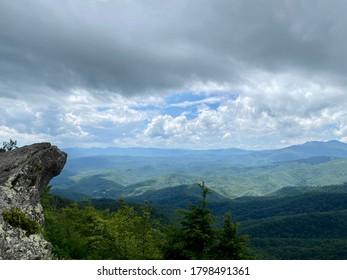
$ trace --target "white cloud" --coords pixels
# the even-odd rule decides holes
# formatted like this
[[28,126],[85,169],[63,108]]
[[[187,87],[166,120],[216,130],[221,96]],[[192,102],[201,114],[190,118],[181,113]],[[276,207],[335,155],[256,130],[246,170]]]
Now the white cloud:
[[[176,117],[168,115],[160,115],[152,119],[144,131],[144,136],[158,144],[166,146],[205,148],[214,147],[212,148],[237,146],[247,148],[269,148],[278,147],[288,144],[295,144],[317,139],[328,140],[337,137],[342,138],[347,132],[347,114],[344,109],[347,105],[347,97],[342,88],[326,85],[317,81],[307,81],[300,77],[287,74],[273,75],[266,73],[258,74],[250,78],[249,82],[241,87],[233,90],[239,94],[237,98],[221,99],[219,107],[215,109],[203,106],[203,102],[197,101],[198,113],[194,118],[187,118],[188,111]],[[187,101],[179,105],[184,105],[194,103]]]
[[[164,2],[160,4],[156,1],[81,1],[52,1],[28,0],[25,4],[14,1],[4,0],[0,13],[0,137],[21,138],[24,142],[44,139],[61,143],[65,146],[119,145],[126,146],[163,146],[172,147],[215,148],[236,146],[246,148],[269,148],[312,140],[347,139],[347,84],[345,80],[347,60],[345,1],[319,1],[314,5],[299,0],[287,1],[210,1],[201,0]],[[195,94],[198,98],[190,98]]]
[[[307,81],[302,77],[288,73],[275,74],[257,70],[250,73],[246,82],[228,87],[221,86],[223,92],[197,92],[197,100],[191,100],[188,94],[186,100],[171,98],[166,99],[155,95],[127,97],[108,92],[91,92],[75,89],[56,98],[52,96],[44,98],[44,103],[31,103],[30,98],[16,99],[0,96],[0,121],[7,130],[0,136],[8,138],[20,137],[25,143],[30,139],[44,141],[54,141],[64,146],[118,145],[123,146],[159,146],[203,149],[236,147],[245,148],[270,148],[312,140],[345,139],[347,132],[347,114],[344,109],[347,105],[347,97],[343,88],[314,79]],[[170,115],[170,109],[179,107],[182,113]],[[178,92],[171,95],[176,97]],[[194,106],[195,112],[190,111]],[[184,91],[181,95],[185,97]]]
[[60,143],[50,136],[51,135],[41,133],[37,134],[27,133],[20,132],[15,129],[5,126],[0,126],[0,144],[2,144],[2,142],[7,142],[11,139],[13,140],[17,140],[17,145],[20,146],[28,145],[34,143],[41,142],[45,142]]

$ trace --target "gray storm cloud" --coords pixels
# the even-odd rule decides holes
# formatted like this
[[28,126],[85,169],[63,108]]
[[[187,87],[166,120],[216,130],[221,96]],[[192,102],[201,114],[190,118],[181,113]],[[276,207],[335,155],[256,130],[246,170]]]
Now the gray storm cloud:
[[[34,0],[20,1],[0,0],[0,137],[6,137],[17,134],[27,140],[56,139],[60,141],[82,141],[99,143],[103,141],[139,145],[165,145],[192,146],[198,144],[202,147],[225,147],[244,142],[252,136],[247,146],[265,146],[282,141],[290,143],[308,139],[328,139],[335,137],[346,140],[347,115],[344,109],[347,105],[346,85],[347,63],[347,19],[344,14],[347,9],[347,2],[342,0],[325,1],[231,0],[147,1],[67,0],[54,1]],[[171,114],[172,105],[165,97],[188,94],[206,94],[196,105],[196,115],[190,115],[189,109],[179,115]],[[216,108],[199,109],[209,97],[221,100]],[[189,98],[180,102],[187,105],[195,103]]]
[[312,3],[300,1],[171,1],[165,4],[161,1],[47,1],[31,0],[23,2],[2,0],[0,4],[0,71],[3,88],[11,83],[18,88],[20,84],[39,86],[62,90],[73,88],[118,92],[124,95],[162,92],[187,88],[196,81],[211,81],[219,83],[230,83],[239,82],[247,76],[247,68],[257,68],[269,71],[300,71],[312,76],[324,74],[337,78],[346,74],[346,20],[343,14],[347,4],[343,1],[316,1]]

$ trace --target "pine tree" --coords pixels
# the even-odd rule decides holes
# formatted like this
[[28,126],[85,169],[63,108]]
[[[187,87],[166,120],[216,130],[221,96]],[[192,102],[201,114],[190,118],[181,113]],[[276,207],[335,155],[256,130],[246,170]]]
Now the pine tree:
[[246,259],[250,258],[247,245],[248,239],[248,235],[238,235],[238,224],[232,222],[231,212],[227,212],[224,217],[223,225],[222,229],[217,231],[217,240],[213,251],[214,251],[215,258],[220,259],[236,260],[241,259]]
[[167,234],[167,244],[163,251],[166,259],[249,259],[247,245],[248,239],[247,235],[238,235],[238,224],[232,222],[230,212],[225,215],[223,224],[221,229],[214,228],[214,220],[211,210],[207,208],[208,203],[206,198],[209,190],[203,182],[198,184],[202,191],[202,201],[201,205],[190,205],[188,210],[181,210],[183,217],[180,223],[181,227],[171,227]]
[[213,218],[211,212],[207,207],[207,203],[206,196],[209,191],[204,182],[198,184],[202,191],[202,202],[200,206],[190,205],[188,210],[181,210],[180,212],[183,216],[180,228],[171,228],[168,238],[169,242],[169,247],[166,253],[166,258],[181,259],[209,259],[209,253],[214,237]]

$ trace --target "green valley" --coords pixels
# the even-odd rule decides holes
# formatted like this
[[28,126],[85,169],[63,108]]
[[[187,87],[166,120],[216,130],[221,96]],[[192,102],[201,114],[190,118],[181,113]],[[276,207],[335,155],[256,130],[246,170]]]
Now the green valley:
[[52,181],[52,194],[75,201],[83,201],[88,198],[96,208],[105,210],[110,209],[119,209],[115,206],[120,198],[133,205],[151,205],[155,216],[166,225],[178,225],[182,218],[179,209],[186,210],[201,200],[201,195],[195,183],[204,182],[210,188],[208,206],[215,217],[214,224],[219,228],[223,223],[224,213],[231,213],[233,221],[238,222],[240,233],[249,236],[249,243],[255,258],[270,259],[347,259],[347,207],[347,145],[336,141],[327,142],[311,142],[278,150],[266,151],[224,150],[195,151],[148,149],[82,149],[70,150],[71,155],[63,173]]

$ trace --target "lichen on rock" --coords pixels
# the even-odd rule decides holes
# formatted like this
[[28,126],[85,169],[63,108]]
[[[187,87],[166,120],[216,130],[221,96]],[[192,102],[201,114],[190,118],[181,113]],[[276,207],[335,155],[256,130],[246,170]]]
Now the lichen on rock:
[[[54,177],[60,174],[66,162],[67,155],[56,147],[48,143],[37,143],[0,154],[0,259],[51,259],[51,244],[44,239],[40,231],[31,231],[24,227],[30,226],[40,228],[44,227],[44,217],[40,200],[43,193],[50,180]],[[21,222],[26,224],[15,223],[16,215],[23,218],[18,218]],[[7,216],[12,212],[12,216]],[[3,212],[7,218],[5,220]],[[12,225],[10,221],[12,218]]]

